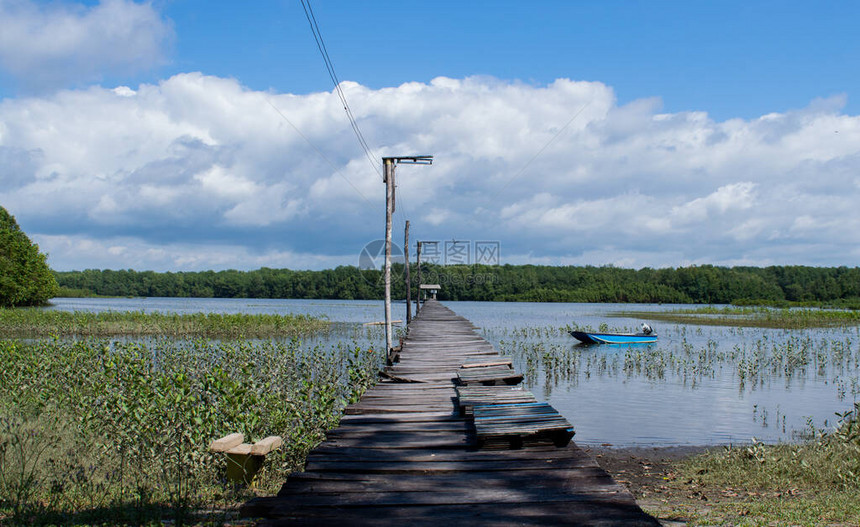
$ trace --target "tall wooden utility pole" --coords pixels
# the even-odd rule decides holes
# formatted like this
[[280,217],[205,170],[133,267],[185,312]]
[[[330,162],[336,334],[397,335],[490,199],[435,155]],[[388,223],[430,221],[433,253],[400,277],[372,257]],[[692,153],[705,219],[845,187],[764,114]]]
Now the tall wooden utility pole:
[[417,164],[428,165],[432,164],[433,156],[425,155],[418,156],[390,157],[383,157],[383,179],[386,184],[386,219],[385,242],[384,284],[385,292],[385,316],[386,352],[390,357],[392,347],[391,312],[391,278],[390,274],[391,266],[392,219],[395,206],[395,165],[400,164]]
[[415,311],[417,316],[420,310],[421,278],[421,241],[416,241],[417,261],[417,290]]
[[406,320],[408,326],[412,319],[411,312],[411,281],[410,272],[409,249],[409,230],[410,224],[409,220],[406,220],[405,225],[404,251],[405,273],[406,299]]

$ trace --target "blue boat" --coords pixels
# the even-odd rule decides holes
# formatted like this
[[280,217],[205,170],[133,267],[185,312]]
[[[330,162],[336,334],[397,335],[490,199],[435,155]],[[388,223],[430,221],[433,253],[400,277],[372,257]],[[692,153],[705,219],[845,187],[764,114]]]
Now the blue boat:
[[656,342],[657,336],[652,334],[648,335],[642,333],[628,334],[606,333],[596,333],[590,332],[570,331],[571,335],[584,343],[593,344],[629,344],[652,343]]
[[594,332],[572,331],[569,332],[572,336],[584,343],[591,344],[644,344],[656,342],[657,336],[648,324],[643,324],[641,333],[606,333]]

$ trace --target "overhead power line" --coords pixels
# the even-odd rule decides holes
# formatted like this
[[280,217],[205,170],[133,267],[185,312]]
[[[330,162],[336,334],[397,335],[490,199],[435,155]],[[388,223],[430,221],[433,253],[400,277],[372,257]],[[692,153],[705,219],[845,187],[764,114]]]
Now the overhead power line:
[[340,170],[317,146],[313,144],[285,114],[266,97],[265,100],[274,110],[278,114],[285,120],[306,143],[313,148],[322,159],[327,162],[334,171],[344,179],[363,200],[369,204],[372,202],[355,186],[350,179],[343,174]]
[[302,5],[318,48],[324,60],[327,71],[334,86],[355,135],[368,160],[376,173],[381,176],[380,169],[370,148],[360,129],[346,98],[325,45],[324,41],[309,0],[301,0]]

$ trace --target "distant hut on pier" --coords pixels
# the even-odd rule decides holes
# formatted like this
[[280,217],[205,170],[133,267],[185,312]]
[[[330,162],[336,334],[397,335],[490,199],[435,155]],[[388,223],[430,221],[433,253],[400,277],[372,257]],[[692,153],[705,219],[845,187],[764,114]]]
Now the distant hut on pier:
[[430,293],[430,298],[436,300],[437,292],[441,289],[440,285],[436,284],[420,284],[420,290],[424,292],[424,299],[427,300],[427,294]]

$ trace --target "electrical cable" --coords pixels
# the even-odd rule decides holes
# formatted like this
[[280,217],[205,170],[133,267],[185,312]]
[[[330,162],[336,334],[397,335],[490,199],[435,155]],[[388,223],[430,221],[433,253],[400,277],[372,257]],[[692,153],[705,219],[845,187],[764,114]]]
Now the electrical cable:
[[337,94],[342,104],[348,119],[355,135],[368,160],[376,173],[381,176],[380,169],[370,148],[360,129],[343,91],[323,39],[309,0],[301,0],[302,5],[318,48],[323,58],[329,76],[334,85]]
[[[309,0],[300,0],[318,49],[323,59],[328,74],[333,84],[355,135],[371,166],[378,176],[382,176],[379,165],[376,161],[377,157],[373,153],[359,126],[345,95],[324,41],[316,18]],[[392,220],[396,225],[395,230],[405,230],[405,223],[408,212],[402,193],[398,198],[398,205],[395,209]]]
[[314,149],[321,158],[328,163],[332,170],[348,183],[353,189],[366,203],[371,204],[371,202],[346,175],[343,174],[340,170],[317,146],[312,143],[284,113],[267,98],[263,98],[296,132],[310,147]]

